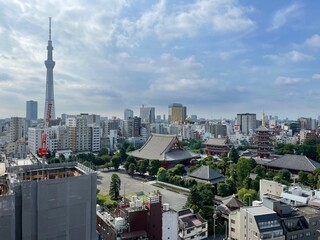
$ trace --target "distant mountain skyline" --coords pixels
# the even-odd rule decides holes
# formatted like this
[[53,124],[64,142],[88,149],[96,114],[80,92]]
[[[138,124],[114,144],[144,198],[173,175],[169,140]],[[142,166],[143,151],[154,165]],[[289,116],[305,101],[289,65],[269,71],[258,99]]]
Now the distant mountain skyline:
[[66,113],[75,114],[82,112],[94,113],[109,117],[114,116],[122,118],[124,109],[131,108],[137,116],[141,105],[155,107],[157,115],[168,114],[168,105],[176,102],[187,106],[189,115],[193,114],[207,118],[235,118],[237,113],[252,112],[260,116],[264,110],[267,115],[277,115],[281,118],[296,119],[301,116],[316,118],[320,115],[318,108],[320,100],[320,62],[319,58],[320,46],[320,24],[318,12],[320,5],[319,1],[284,1],[190,0],[164,1],[139,0],[79,1],[60,0],[52,2],[31,0],[27,2],[0,1],[0,114],[2,118],[13,116],[25,116],[26,101],[33,100],[38,101],[39,116],[43,115],[45,96],[46,69],[44,64],[48,37],[48,17],[52,17],[52,29],[53,57],[56,62],[54,73],[55,100],[56,116]]

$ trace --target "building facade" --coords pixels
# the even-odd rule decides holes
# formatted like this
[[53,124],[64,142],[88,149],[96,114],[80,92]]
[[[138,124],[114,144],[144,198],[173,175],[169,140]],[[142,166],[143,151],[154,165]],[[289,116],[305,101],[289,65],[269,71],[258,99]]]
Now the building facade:
[[241,114],[237,114],[237,123],[240,127],[240,131],[244,134],[248,135],[249,133],[253,133],[253,132],[257,127],[256,118],[256,114],[252,113],[245,113]]
[[37,101],[36,101],[31,100],[26,102],[26,120],[33,121],[37,121],[38,117],[38,105]]
[[168,122],[184,122],[186,120],[187,114],[187,108],[181,104],[179,103],[173,103],[168,106]]

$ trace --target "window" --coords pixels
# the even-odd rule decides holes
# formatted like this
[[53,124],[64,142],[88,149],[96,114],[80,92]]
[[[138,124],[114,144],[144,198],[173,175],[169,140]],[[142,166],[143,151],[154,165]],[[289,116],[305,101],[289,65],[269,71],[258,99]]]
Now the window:
[[187,230],[187,234],[188,234],[192,231],[190,230],[191,229]]
[[311,233],[310,232],[306,232],[305,234],[307,237],[311,235]]
[[232,224],[235,224],[235,220],[233,218],[231,221]]
[[231,228],[231,231],[234,232],[235,232],[235,228]]

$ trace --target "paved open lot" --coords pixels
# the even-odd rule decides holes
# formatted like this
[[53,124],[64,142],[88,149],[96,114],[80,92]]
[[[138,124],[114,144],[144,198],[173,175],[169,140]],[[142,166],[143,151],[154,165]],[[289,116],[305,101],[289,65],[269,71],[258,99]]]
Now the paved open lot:
[[117,173],[121,180],[121,195],[123,195],[125,190],[126,197],[138,192],[142,191],[147,195],[152,192],[159,190],[162,196],[162,203],[169,203],[170,207],[177,211],[182,209],[186,202],[188,196],[174,192],[164,189],[152,186],[150,182],[144,182],[140,180],[131,177],[125,172],[121,170],[117,172],[109,171],[111,172],[102,172],[98,171],[98,178],[97,180],[98,188],[102,194],[106,194],[109,192],[109,188],[112,174]]

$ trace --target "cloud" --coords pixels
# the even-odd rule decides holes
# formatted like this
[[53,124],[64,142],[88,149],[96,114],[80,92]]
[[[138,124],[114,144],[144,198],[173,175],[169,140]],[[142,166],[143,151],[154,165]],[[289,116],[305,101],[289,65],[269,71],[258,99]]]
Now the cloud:
[[317,73],[312,75],[312,79],[320,79],[320,73]]
[[294,50],[291,51],[283,54],[268,54],[263,57],[266,59],[268,59],[277,63],[278,64],[283,64],[287,62],[294,62],[311,61],[315,59],[312,55],[305,54],[301,52]]
[[272,22],[270,27],[266,30],[269,31],[273,31],[278,29],[282,27],[292,18],[297,15],[298,11],[301,7],[300,5],[295,2],[296,3],[294,3],[290,5],[285,8],[276,11],[272,18]]
[[195,1],[190,4],[186,4],[177,8],[169,8],[167,1],[161,0],[160,1],[144,12],[140,18],[131,20],[127,18],[122,21],[121,26],[120,36],[118,36],[118,45],[121,46],[128,44],[130,44],[135,47],[137,43],[132,43],[132,39],[140,39],[150,35],[154,35],[159,39],[163,41],[171,40],[186,37],[192,37],[198,34],[203,30],[211,32],[221,32],[225,33],[232,32],[239,32],[246,31],[253,28],[255,25],[254,21],[247,17],[246,14],[253,11],[253,7],[244,7],[238,4],[238,1],[234,0],[219,0],[215,1],[209,0]]
[[319,48],[320,46],[320,36],[317,34],[314,35],[306,40],[305,43],[309,46]]
[[287,77],[279,76],[281,77],[277,77],[275,81],[275,84],[281,86],[289,86],[299,84],[305,81],[301,78],[297,78]]

